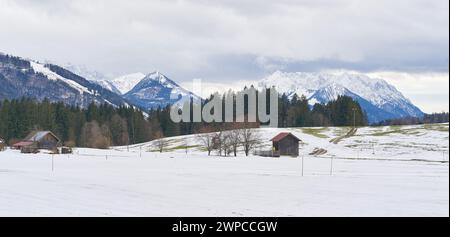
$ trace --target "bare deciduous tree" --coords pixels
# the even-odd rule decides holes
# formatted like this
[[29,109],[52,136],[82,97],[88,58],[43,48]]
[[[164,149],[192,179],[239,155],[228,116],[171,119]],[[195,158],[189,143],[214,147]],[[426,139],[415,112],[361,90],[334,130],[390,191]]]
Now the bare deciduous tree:
[[109,129],[105,126],[100,127],[98,123],[96,121],[92,121],[85,124],[82,129],[81,134],[81,142],[85,147],[96,148],[105,149],[109,148],[111,142]]
[[232,152],[234,156],[237,156],[237,151],[239,147],[241,144],[241,133],[239,129],[233,129],[235,130],[230,130],[228,133],[228,142]]
[[167,146],[167,142],[165,138],[164,137],[163,133],[161,131],[157,131],[155,134],[155,136],[156,140],[154,144],[157,148],[160,153],[162,153],[166,147]]
[[210,132],[213,130],[208,127],[203,127],[205,128],[200,129],[200,133],[196,136],[196,138],[207,151],[208,152],[208,156],[210,156],[211,152],[214,148],[214,139],[216,135],[217,134]]
[[224,147],[224,135],[223,131],[221,131],[216,133],[213,139],[213,149],[217,150],[219,156],[222,156],[222,152]]
[[222,149],[224,153],[224,156],[228,156],[232,151],[233,143],[234,142],[232,136],[232,131],[226,131],[222,133],[222,137],[221,141]]
[[215,130],[207,126],[199,131],[201,133],[196,136],[196,138],[207,151],[209,156],[214,149],[219,156],[227,156],[231,154],[237,157],[238,150],[241,145],[244,149],[246,156],[250,155],[250,151],[256,147],[261,141],[259,134],[254,128],[259,125],[252,123],[247,123],[243,124],[235,124],[229,125],[225,128],[223,127],[218,129],[229,129],[225,131],[213,132]]
[[251,128],[243,128],[239,130],[240,136],[240,141],[244,149],[245,155],[247,156],[249,155],[251,150],[255,148],[261,141],[260,135],[255,129]]

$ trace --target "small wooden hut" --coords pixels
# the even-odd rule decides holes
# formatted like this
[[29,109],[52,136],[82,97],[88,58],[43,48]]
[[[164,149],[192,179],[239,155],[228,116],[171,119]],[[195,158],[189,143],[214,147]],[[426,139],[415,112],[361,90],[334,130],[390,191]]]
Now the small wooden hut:
[[280,155],[292,156],[297,157],[299,154],[299,142],[302,140],[297,137],[291,133],[287,132],[282,132],[277,135],[273,138],[271,140],[273,144],[273,151]]
[[51,132],[49,131],[34,131],[36,132],[31,132],[26,138],[19,142],[12,145],[14,146],[11,146],[15,149],[19,149],[24,153],[34,153],[38,151],[40,149],[44,149],[48,150],[57,151],[57,149],[61,144],[61,142],[59,138]]

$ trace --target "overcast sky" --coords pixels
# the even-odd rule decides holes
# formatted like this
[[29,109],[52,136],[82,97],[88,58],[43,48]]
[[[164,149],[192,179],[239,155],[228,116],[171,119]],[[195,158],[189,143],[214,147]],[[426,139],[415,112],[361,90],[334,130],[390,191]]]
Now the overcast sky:
[[147,73],[157,69],[183,85],[195,78],[201,78],[210,85],[237,86],[243,81],[257,80],[276,70],[295,71],[350,70],[384,77],[426,112],[449,110],[449,3],[445,0],[307,0],[283,0],[271,1],[249,0],[193,1],[184,0],[144,1],[40,0],[0,0],[0,51],[14,55],[64,64],[69,63],[87,66],[100,72],[113,76],[135,72]]

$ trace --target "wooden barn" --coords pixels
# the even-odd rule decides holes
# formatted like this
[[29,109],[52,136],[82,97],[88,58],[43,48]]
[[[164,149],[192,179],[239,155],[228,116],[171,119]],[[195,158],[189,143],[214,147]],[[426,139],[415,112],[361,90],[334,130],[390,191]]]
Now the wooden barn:
[[57,150],[57,149],[61,144],[61,142],[59,138],[51,132],[49,131],[34,131],[36,132],[31,132],[25,139],[17,143],[13,144],[12,148],[19,149],[25,153],[33,153],[37,152],[38,149]]
[[2,151],[6,148],[6,144],[5,140],[0,137],[0,151]]
[[273,144],[273,150],[280,155],[293,156],[297,157],[299,154],[299,143],[301,140],[291,133],[287,132],[282,132],[277,135],[273,138],[271,140]]

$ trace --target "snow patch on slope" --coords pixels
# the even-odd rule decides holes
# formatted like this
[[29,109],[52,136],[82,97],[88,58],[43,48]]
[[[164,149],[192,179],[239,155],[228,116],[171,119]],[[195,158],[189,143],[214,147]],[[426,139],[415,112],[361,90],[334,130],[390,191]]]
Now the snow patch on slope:
[[102,81],[110,79],[110,78],[106,76],[102,73],[95,70],[90,69],[88,66],[82,65],[77,65],[69,63],[63,67],[74,73],[85,78],[86,79],[90,81]]
[[89,89],[83,86],[72,80],[63,77],[52,71],[44,65],[30,60],[30,64],[33,69],[36,73],[41,73],[46,76],[49,80],[51,80],[55,81],[60,80],[64,82],[73,88],[79,91],[80,94],[87,93],[95,95],[89,90]]
[[125,94],[135,87],[146,75],[140,72],[136,73],[134,73],[125,75],[112,79],[111,82],[115,87],[121,94]]
[[[419,117],[423,116],[423,112],[418,108],[412,104],[410,100],[405,97],[393,86],[389,84],[384,80],[379,78],[372,78],[367,75],[347,72],[333,73],[317,73],[295,72],[285,72],[277,71],[258,82],[258,88],[264,88],[275,87],[279,93],[284,93],[291,98],[294,94],[303,95],[310,99],[314,96],[316,100],[308,102],[312,104],[318,101],[322,103],[331,100],[336,99],[338,95],[354,94],[366,100],[374,106],[391,114],[397,115],[397,117],[410,116]],[[318,97],[327,98],[327,100],[317,100]],[[318,95],[319,91],[325,94]],[[380,118],[381,120],[387,118]]]

